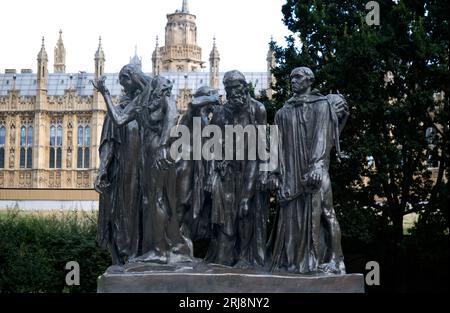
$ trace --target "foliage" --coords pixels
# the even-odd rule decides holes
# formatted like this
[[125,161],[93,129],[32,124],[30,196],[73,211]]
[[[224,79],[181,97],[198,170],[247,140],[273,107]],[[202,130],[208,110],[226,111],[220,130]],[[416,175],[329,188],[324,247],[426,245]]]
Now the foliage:
[[[278,65],[273,71],[277,81],[274,105],[278,109],[289,96],[289,72],[297,66],[310,66],[316,74],[316,86],[325,93],[338,91],[346,96],[350,107],[351,117],[342,135],[343,147],[348,157],[336,168],[336,162],[331,162],[336,201],[345,210],[350,207],[377,212],[385,222],[393,227],[393,238],[396,243],[401,242],[403,216],[412,212],[420,213],[421,217],[430,216],[443,209],[439,204],[448,198],[448,180],[443,176],[448,168],[448,97],[449,93],[448,60],[448,3],[433,1],[379,1],[381,21],[379,26],[370,26],[365,23],[366,11],[364,2],[356,3],[351,1],[309,0],[298,1],[288,0],[282,9],[285,24],[293,34],[287,38],[287,47],[283,48],[272,43]],[[432,174],[427,165],[427,159],[433,152],[438,161],[437,178],[432,179]],[[434,127],[438,132],[432,146],[425,136],[428,127]],[[441,223],[448,226],[448,214],[440,213]],[[439,103],[435,101],[434,94],[443,91],[444,96]],[[368,156],[373,157],[373,166],[368,166]],[[389,72],[393,73],[393,80],[386,79]]]
[[[335,206],[342,229],[344,242],[352,242],[357,251],[363,246],[354,243],[365,243],[367,248],[364,253],[374,255],[368,250],[381,252],[395,269],[400,267],[415,242],[429,237],[442,238],[448,242],[449,222],[448,200],[449,140],[449,66],[448,61],[449,43],[449,3],[442,1],[382,0],[378,2],[380,6],[380,25],[367,25],[365,18],[369,11],[365,9],[366,2],[323,0],[287,0],[282,9],[285,24],[292,34],[286,38],[286,47],[270,42],[278,64],[272,71],[276,79],[274,100],[265,102],[268,111],[269,123],[273,122],[274,111],[280,108],[290,96],[289,73],[297,66],[308,66],[315,72],[315,87],[324,93],[342,93],[348,101],[351,116],[341,136],[341,146],[346,156],[339,164],[333,155],[331,162],[331,170]],[[411,212],[419,215],[418,224],[404,241],[403,217]],[[430,246],[429,254],[438,258],[439,253]],[[435,135],[426,137],[428,128],[434,129]],[[430,156],[436,168],[429,169]],[[427,247],[422,246],[420,252],[424,254]],[[448,254],[440,256],[448,262]],[[439,92],[442,98],[436,98]]]
[[[43,215],[21,212],[15,208],[0,216],[0,292],[28,292],[37,293],[48,292],[52,293],[69,292],[96,292],[97,277],[103,273],[110,263],[110,257],[96,246],[96,214],[91,214],[76,212],[67,212],[59,214]],[[77,261],[80,266],[80,286],[67,286],[65,282],[66,274],[70,271],[65,269],[65,264],[70,261]]]

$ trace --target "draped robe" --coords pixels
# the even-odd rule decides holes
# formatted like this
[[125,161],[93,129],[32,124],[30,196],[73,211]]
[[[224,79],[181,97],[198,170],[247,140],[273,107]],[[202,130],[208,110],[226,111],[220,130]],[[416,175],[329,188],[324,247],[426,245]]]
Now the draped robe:
[[[332,207],[332,198],[331,183],[328,174],[330,151],[338,140],[338,119],[327,98],[321,95],[315,90],[309,95],[291,98],[276,114],[275,121],[279,131],[279,164],[278,173],[280,180],[280,189],[278,195],[280,203],[280,208],[274,230],[269,241],[269,251],[273,250],[271,257],[271,270],[285,269],[289,271],[301,273],[315,272],[320,264],[329,256],[327,230],[322,221],[323,207]],[[306,183],[307,177],[312,171],[318,169],[322,170],[323,178],[321,184],[318,188],[313,188]]]

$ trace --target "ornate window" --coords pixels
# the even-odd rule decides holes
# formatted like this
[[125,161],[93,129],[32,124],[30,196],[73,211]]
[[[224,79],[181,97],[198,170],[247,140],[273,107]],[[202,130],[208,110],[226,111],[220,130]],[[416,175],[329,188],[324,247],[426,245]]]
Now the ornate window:
[[31,169],[32,167],[32,159],[33,131],[33,127],[28,125],[24,125],[21,127],[20,136],[20,168],[26,168]]
[[77,168],[84,168],[86,169],[90,167],[90,149],[91,133],[90,126],[84,126],[80,125],[79,127],[78,125],[77,136]]
[[62,168],[62,126],[60,125],[51,125],[50,130],[50,145],[49,164],[49,168],[58,168],[58,169]]
[[6,132],[6,128],[2,125],[0,125],[0,168],[4,168],[5,166],[5,150]]

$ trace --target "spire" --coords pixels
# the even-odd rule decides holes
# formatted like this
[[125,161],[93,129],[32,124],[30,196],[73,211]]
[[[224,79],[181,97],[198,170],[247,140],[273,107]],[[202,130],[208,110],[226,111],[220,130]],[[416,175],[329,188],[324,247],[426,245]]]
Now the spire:
[[219,65],[220,57],[216,44],[216,39],[214,36],[213,41],[213,46],[211,51],[209,60],[210,62],[210,87],[215,89],[219,89]]
[[99,36],[99,43],[98,48],[95,54],[95,59],[104,59],[105,57],[105,55],[102,48],[101,36]]
[[130,62],[128,63],[133,64],[139,67],[139,69],[142,69],[142,58],[139,58],[137,54],[137,45],[135,45],[135,54],[131,59],[130,57]]
[[42,37],[42,42],[41,49],[38,54],[38,60],[43,60],[48,61],[48,57],[46,52],[45,49],[45,44],[44,40],[45,41],[44,37]]
[[153,75],[159,75],[161,70],[162,64],[162,59],[159,46],[159,39],[157,35],[156,37],[156,41],[155,50],[154,50],[152,55]]
[[189,13],[189,9],[188,2],[187,0],[183,0],[182,8],[182,12],[185,13]]
[[62,40],[62,31],[60,28],[59,34],[58,45],[59,43],[63,45]]
[[220,57],[216,44],[216,38],[214,35],[213,40],[213,47],[210,54],[210,62],[213,59],[220,59]]
[[156,36],[156,40],[155,49],[152,56],[153,56],[153,58],[160,56],[159,45],[159,38],[160,37]]
[[35,103],[37,109],[41,109],[45,108],[47,102],[48,68],[48,58],[47,54],[45,50],[45,46],[44,37],[42,37],[42,45],[37,57],[37,68],[36,99],[36,105]]
[[99,38],[99,43],[97,51],[96,50],[94,61],[95,59],[95,77],[99,77],[104,74],[105,56],[104,52],[103,52],[101,40],[101,35]]
[[65,73],[65,63],[66,51],[63,43],[62,36],[62,30],[60,30],[59,33],[59,38],[57,42],[56,46],[54,49],[54,72],[57,73]]

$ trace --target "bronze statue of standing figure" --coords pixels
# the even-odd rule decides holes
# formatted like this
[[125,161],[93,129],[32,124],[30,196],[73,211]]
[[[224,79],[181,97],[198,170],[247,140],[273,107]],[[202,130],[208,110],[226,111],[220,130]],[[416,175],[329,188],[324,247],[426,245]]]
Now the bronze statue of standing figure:
[[346,274],[341,244],[341,233],[334,209],[330,177],[328,172],[330,160],[330,152],[334,145],[340,155],[339,135],[348,115],[345,99],[339,95],[322,96],[317,90],[311,90],[311,86],[314,81],[314,73],[307,67],[294,68],[291,74],[292,90],[294,94],[276,114],[275,121],[279,131],[279,169],[271,175],[272,185],[279,185],[278,195],[280,206],[276,223],[269,242],[269,251],[271,255],[271,267],[273,271],[283,270],[299,273],[309,273],[324,272],[338,274]]
[[[182,233],[186,238],[192,241],[205,239],[209,239],[211,235],[211,195],[205,191],[205,186],[208,173],[208,161],[202,158],[201,151],[203,144],[201,133],[205,126],[209,124],[211,115],[215,107],[220,104],[219,96],[216,90],[206,86],[202,86],[194,93],[192,101],[189,102],[187,112],[180,116],[178,124],[186,127],[189,131],[189,139],[188,159],[183,159],[177,160],[176,168],[177,186],[177,211]],[[198,144],[194,144],[195,139]],[[193,151],[195,147],[198,151]]]
[[[192,260],[192,250],[187,240],[181,234],[176,212],[176,192],[175,169],[169,155],[170,143],[170,130],[176,125],[177,113],[176,106],[171,97],[172,83],[165,78],[158,76],[151,78],[144,75],[139,68],[131,64],[123,67],[119,75],[119,80],[125,91],[126,104],[114,106],[108,90],[105,85],[105,77],[101,77],[93,85],[103,95],[108,109],[108,124],[121,136],[109,139],[108,125],[104,130],[105,139],[100,151],[101,168],[109,168],[110,175],[108,183],[102,183],[104,174],[99,176],[97,189],[102,192],[100,211],[99,233],[102,240],[111,249],[114,263],[122,264],[126,262],[147,262],[164,264],[188,261]],[[121,258],[114,260],[114,255],[119,253]],[[122,249],[122,241],[126,243]]]
[[[212,196],[212,205],[211,222],[213,229],[212,239],[205,260],[208,262],[244,268],[265,266],[265,254],[267,203],[258,188],[260,176],[259,169],[260,159],[253,160],[248,157],[249,148],[256,146],[256,142],[251,142],[243,137],[244,159],[236,158],[236,153],[231,161],[222,157],[213,160],[207,186]],[[220,127],[222,134],[226,134],[225,127],[229,126],[254,127],[258,125],[266,125],[266,111],[264,105],[250,97],[248,86],[244,76],[241,72],[235,70],[225,73],[223,81],[225,88],[227,100],[223,105],[217,107],[212,116],[211,124]],[[227,140],[224,135],[223,142]],[[240,144],[236,142],[236,148]]]

